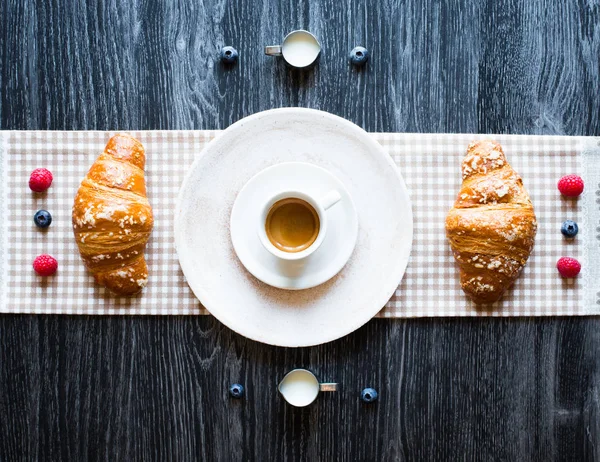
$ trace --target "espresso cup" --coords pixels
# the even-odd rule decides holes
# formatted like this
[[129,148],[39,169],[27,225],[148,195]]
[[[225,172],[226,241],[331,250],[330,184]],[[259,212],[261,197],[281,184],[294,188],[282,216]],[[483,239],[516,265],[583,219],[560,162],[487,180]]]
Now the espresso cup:
[[320,392],[333,392],[338,390],[338,383],[320,383],[315,375],[311,371],[304,369],[295,369],[286,374],[278,386],[278,390],[284,399],[290,404],[296,407],[304,407],[314,402]]
[[313,65],[317,60],[321,51],[321,45],[315,36],[306,30],[296,30],[289,33],[284,39],[281,45],[273,45],[265,47],[265,54],[271,56],[282,56],[285,62],[290,66],[294,68],[301,69],[307,68]]
[[340,200],[341,196],[337,190],[332,190],[318,198],[301,191],[286,191],[278,193],[265,203],[261,213],[260,226],[258,232],[259,238],[265,249],[281,260],[294,261],[306,258],[319,248],[325,237],[328,223],[327,210]]

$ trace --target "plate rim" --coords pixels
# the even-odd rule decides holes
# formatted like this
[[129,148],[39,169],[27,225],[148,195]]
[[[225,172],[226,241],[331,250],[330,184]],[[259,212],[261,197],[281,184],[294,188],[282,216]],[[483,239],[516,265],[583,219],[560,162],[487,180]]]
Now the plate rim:
[[284,344],[274,343],[266,338],[250,333],[242,333],[224,320],[211,309],[210,303],[205,302],[211,298],[203,287],[194,288],[190,284],[187,277],[185,279],[188,286],[205,309],[220,322],[236,333],[251,340],[275,346],[295,348],[317,346],[340,339],[359,329],[376,316],[394,294],[405,274],[411,254],[414,235],[414,220],[412,208],[412,201],[399,167],[395,163],[380,143],[374,140],[368,132],[353,122],[331,113],[315,109],[305,108],[283,107],[258,112],[245,117],[235,122],[225,129],[205,146],[190,166],[180,186],[174,212],[174,244],[181,269],[185,277],[186,270],[180,254],[181,237],[179,233],[181,216],[183,193],[195,170],[207,153],[211,151],[223,136],[242,127],[246,124],[275,115],[311,115],[328,119],[352,132],[365,142],[372,150],[380,155],[396,175],[400,187],[408,201],[407,207],[409,224],[408,229],[408,251],[405,259],[397,265],[394,277],[389,279],[397,282],[386,290],[381,290],[383,295],[373,304],[379,308],[373,313],[369,310],[369,316],[356,317],[354,322],[349,323],[342,333],[334,331],[333,335],[328,334],[317,340],[307,342],[297,341],[294,337],[291,342]]

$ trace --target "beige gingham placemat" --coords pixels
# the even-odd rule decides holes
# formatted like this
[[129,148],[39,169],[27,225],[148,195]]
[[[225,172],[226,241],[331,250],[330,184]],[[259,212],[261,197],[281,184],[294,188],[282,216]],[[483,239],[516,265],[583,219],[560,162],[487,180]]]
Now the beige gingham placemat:
[[[598,247],[596,226],[600,225],[596,191],[600,186],[600,157],[597,139],[580,137],[457,135],[429,134],[372,134],[399,166],[411,196],[414,218],[414,238],[411,257],[405,276],[395,294],[378,316],[383,317],[467,316],[532,316],[600,314],[597,292],[600,259],[593,259]],[[83,177],[114,132],[31,132],[0,132],[0,154],[2,161],[2,211],[0,255],[2,259],[0,313],[118,314],[207,314],[188,287],[179,266],[173,243],[173,214],[179,187],[188,168],[207,143],[220,133],[216,131],[168,131],[130,132],[147,147],[147,185],[155,216],[155,225],[146,253],[151,273],[149,285],[140,296],[129,298],[114,297],[95,285],[81,262],[72,234],[70,216],[73,197]],[[521,175],[534,203],[539,224],[535,249],[521,276],[501,302],[487,310],[478,310],[463,294],[458,283],[458,273],[444,234],[444,219],[460,187],[460,164],[469,141],[490,137],[501,143],[510,163]],[[562,199],[556,188],[557,179],[567,173],[580,173],[586,181],[586,191],[580,200]],[[46,167],[54,173],[54,183],[47,193],[37,196],[28,189],[29,174],[36,167]],[[31,265],[35,256],[42,253],[53,254],[59,260],[59,273],[44,280],[36,277]],[[581,278],[562,281],[555,268],[556,259],[564,255],[581,259],[584,268]],[[53,223],[47,231],[38,230],[32,222],[33,213],[43,208],[53,213]],[[568,218],[579,222],[580,232],[576,239],[567,242],[560,233],[561,222]]]

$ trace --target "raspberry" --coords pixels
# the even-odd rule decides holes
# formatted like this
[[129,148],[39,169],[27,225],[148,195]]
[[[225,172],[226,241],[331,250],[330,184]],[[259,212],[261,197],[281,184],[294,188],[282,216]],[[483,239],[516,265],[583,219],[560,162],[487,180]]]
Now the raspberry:
[[571,278],[576,277],[579,273],[581,269],[581,265],[576,259],[569,257],[561,257],[558,261],[556,266],[558,270],[562,277],[567,278]]
[[33,171],[30,176],[29,182],[29,186],[32,191],[37,192],[43,192],[47,190],[50,186],[52,182],[53,178],[52,173],[48,170],[44,168],[38,168]]
[[36,257],[33,263],[33,267],[36,273],[41,276],[50,276],[54,274],[57,270],[58,264],[57,260],[53,257],[49,255],[43,255]]
[[557,186],[559,190],[564,196],[571,197],[577,197],[583,192],[584,188],[584,184],[582,178],[576,175],[567,175],[562,177],[559,181]]

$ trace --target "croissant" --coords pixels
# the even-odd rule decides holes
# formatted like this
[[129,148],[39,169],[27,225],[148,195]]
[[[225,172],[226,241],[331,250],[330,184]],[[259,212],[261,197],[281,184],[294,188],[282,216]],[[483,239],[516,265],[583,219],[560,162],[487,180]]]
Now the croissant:
[[478,304],[492,303],[499,300],[508,287],[514,282],[527,261],[532,250],[537,229],[537,223],[532,203],[520,177],[508,163],[499,143],[489,141],[477,141],[470,144],[462,164],[462,185],[454,205],[447,215],[445,224],[447,237],[451,246],[454,257],[460,268],[460,283],[464,292]]
[[148,279],[148,270],[144,254],[144,250],[153,226],[153,216],[151,207],[147,198],[144,173],[145,153],[142,144],[130,135],[117,134],[110,139],[103,152],[94,163],[83,180],[75,197],[72,213],[73,230],[80,254],[86,266],[97,282],[118,295],[131,295],[140,291],[146,286]]

